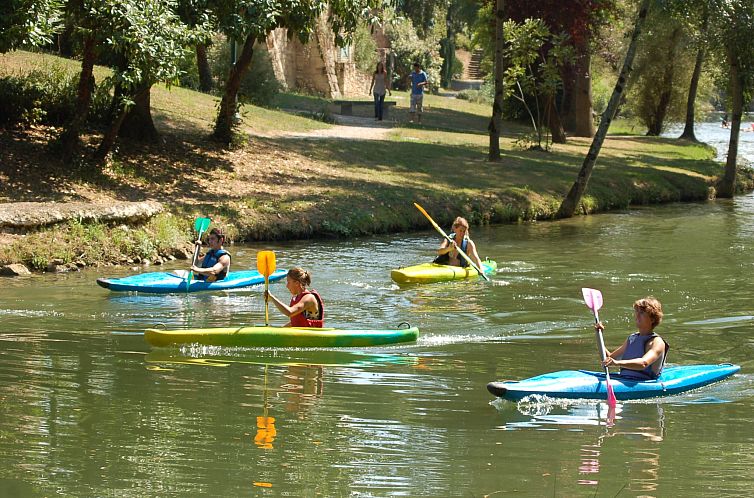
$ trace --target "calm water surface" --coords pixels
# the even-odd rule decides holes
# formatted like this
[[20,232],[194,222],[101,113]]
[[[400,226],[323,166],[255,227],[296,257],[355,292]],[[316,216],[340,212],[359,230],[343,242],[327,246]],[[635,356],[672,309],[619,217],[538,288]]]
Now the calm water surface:
[[[329,326],[388,328],[408,321],[423,333],[416,344],[355,350],[267,350],[210,347],[150,348],[141,335],[146,326],[194,327],[263,323],[261,289],[200,295],[154,296],[111,293],[94,285],[97,276],[130,274],[130,269],[105,269],[61,276],[37,276],[0,282],[0,398],[0,496],[499,496],[515,492],[525,496],[750,496],[754,477],[754,340],[754,253],[754,195],[729,201],[657,207],[550,223],[471,229],[482,254],[501,263],[493,282],[456,282],[398,288],[389,278],[389,268],[427,260],[439,239],[431,232],[335,242],[273,244],[279,267],[302,265],[314,272],[314,285],[326,298]],[[615,426],[605,427],[605,405],[595,402],[547,403],[537,399],[518,404],[493,400],[484,387],[490,380],[517,379],[559,369],[598,368],[590,313],[580,300],[582,285],[603,290],[607,343],[616,346],[632,328],[632,300],[652,293],[662,300],[667,316],[658,330],[672,345],[670,364],[733,362],[742,365],[742,372],[729,380],[692,393],[656,401],[620,403]],[[255,247],[233,247],[235,268],[254,267]],[[272,284],[273,293],[286,297],[284,285]],[[271,309],[274,324],[286,322]]]

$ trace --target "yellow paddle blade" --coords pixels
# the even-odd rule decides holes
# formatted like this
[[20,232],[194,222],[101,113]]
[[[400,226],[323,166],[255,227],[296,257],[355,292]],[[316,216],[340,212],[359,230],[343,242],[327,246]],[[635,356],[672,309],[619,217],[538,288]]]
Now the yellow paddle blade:
[[257,269],[263,276],[268,277],[276,270],[276,257],[274,252],[267,250],[257,252]]

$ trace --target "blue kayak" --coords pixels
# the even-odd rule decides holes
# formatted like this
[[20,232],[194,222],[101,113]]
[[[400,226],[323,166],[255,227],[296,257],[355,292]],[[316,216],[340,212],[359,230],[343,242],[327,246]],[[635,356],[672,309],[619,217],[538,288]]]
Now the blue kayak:
[[[557,398],[584,399],[606,399],[605,372],[580,371],[557,371],[518,381],[491,382],[487,386],[488,391],[494,395],[509,400],[516,401],[533,394]],[[672,395],[695,389],[727,378],[740,370],[740,366],[726,363],[715,365],[697,365],[665,367],[658,379],[643,381],[625,379],[618,375],[611,375],[611,385],[618,400],[639,399]]]
[[[185,277],[167,272],[151,272],[120,278],[103,278],[97,279],[97,284],[113,291],[134,291],[148,293],[174,293],[223,290],[247,287],[264,283],[264,276],[255,270],[231,271],[224,280],[209,282],[193,279],[188,289]],[[270,282],[282,279],[287,275],[287,270],[278,270],[270,275]]]

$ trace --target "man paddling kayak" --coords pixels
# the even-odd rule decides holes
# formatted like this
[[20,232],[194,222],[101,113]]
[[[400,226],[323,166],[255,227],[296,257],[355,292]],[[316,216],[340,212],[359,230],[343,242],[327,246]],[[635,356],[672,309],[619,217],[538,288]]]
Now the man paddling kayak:
[[217,228],[213,228],[210,232],[208,238],[208,242],[210,249],[197,264],[191,267],[194,274],[197,279],[204,280],[208,282],[212,282],[224,279],[230,270],[231,256],[223,247],[225,240],[225,236],[221,229]]
[[[613,365],[621,368],[620,376],[625,379],[648,380],[657,378],[660,374],[664,365],[669,347],[663,338],[653,332],[662,320],[663,314],[661,303],[652,296],[635,301],[633,305],[638,332],[630,335],[620,347],[612,352],[605,350],[605,359],[603,363],[605,367]],[[594,325],[596,329],[604,330],[604,326],[601,322]]]
[[311,277],[308,271],[297,267],[289,270],[287,275],[286,286],[292,296],[290,304],[286,305],[268,291],[265,291],[265,299],[269,298],[275,305],[279,311],[291,319],[284,327],[315,327],[320,328],[324,327],[324,315],[323,302],[319,294],[314,290],[309,290],[305,288],[311,284]]
[[478,268],[483,268],[482,263],[478,254],[475,244],[469,237],[469,225],[466,219],[462,217],[457,217],[453,223],[452,227],[453,231],[449,236],[454,239],[452,243],[445,238],[437,252],[438,256],[433,263],[449,265],[452,266],[467,267],[468,263],[465,258],[461,257],[457,250],[459,248],[471,258]]

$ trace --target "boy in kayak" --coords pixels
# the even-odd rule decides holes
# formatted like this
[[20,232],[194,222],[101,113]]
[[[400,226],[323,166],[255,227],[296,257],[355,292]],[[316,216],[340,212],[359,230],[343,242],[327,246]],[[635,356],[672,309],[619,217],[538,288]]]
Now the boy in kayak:
[[208,242],[210,249],[197,264],[191,266],[191,268],[197,278],[208,282],[212,282],[224,279],[230,271],[231,256],[223,247],[225,240],[225,236],[220,228],[213,228],[210,232],[208,238]]
[[298,267],[288,270],[286,281],[286,286],[292,296],[290,304],[286,305],[268,291],[265,292],[265,299],[269,298],[275,305],[279,311],[291,319],[284,327],[315,327],[320,328],[324,327],[324,315],[323,302],[319,294],[314,290],[309,290],[305,288],[311,284],[310,272]]
[[432,262],[440,264],[463,267],[468,267],[468,262],[458,252],[459,247],[477,266],[480,270],[483,268],[475,244],[469,237],[469,223],[462,217],[457,217],[453,223],[452,227],[453,231],[449,236],[454,239],[452,243],[445,238],[437,251],[438,257]]
[[[669,346],[660,336],[654,333],[654,329],[658,326],[663,317],[661,302],[651,296],[635,301],[633,305],[638,332],[631,334],[621,346],[612,352],[605,351],[606,358],[603,364],[604,368],[613,365],[621,368],[620,376],[627,379],[644,380],[656,379],[660,374],[665,362]],[[601,322],[595,325],[596,329],[604,330],[604,326]]]

